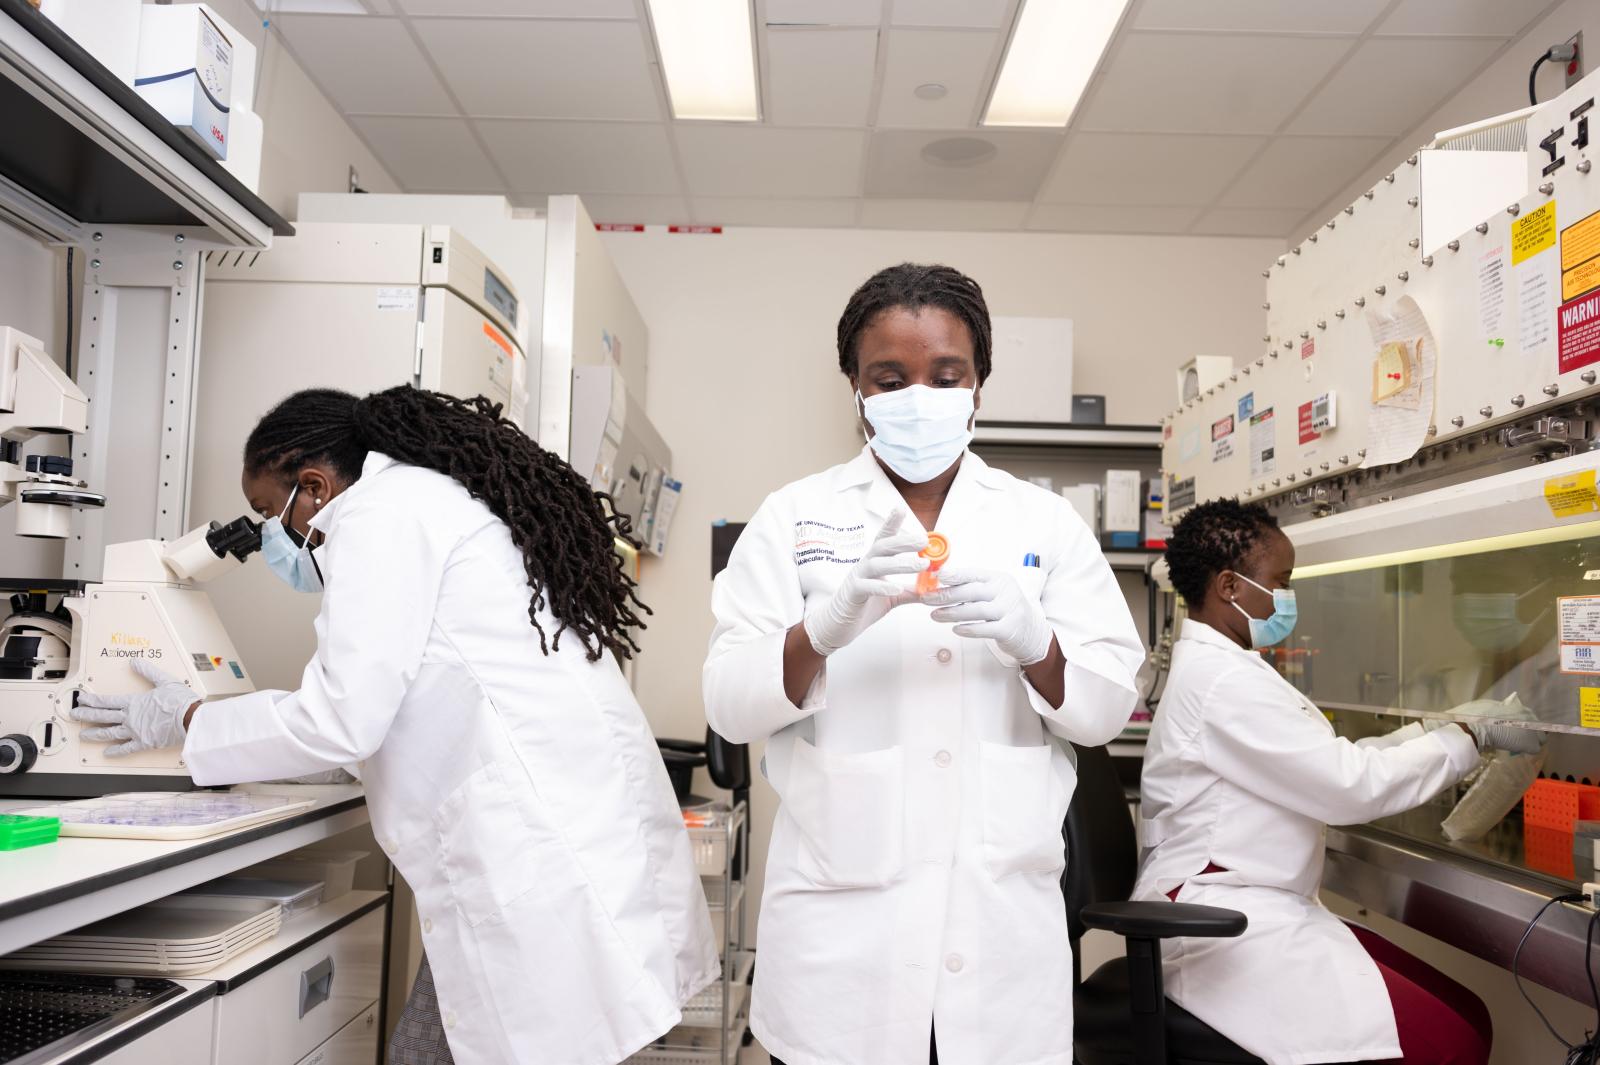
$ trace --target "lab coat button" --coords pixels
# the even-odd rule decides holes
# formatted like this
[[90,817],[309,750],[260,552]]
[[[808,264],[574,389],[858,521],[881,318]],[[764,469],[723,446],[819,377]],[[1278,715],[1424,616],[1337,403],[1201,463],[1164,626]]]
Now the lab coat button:
[[953,760],[952,756],[950,752],[941,750],[934,757],[934,761],[937,766],[941,768],[945,768],[950,766]]
[[422,931],[425,933],[431,933],[433,929],[433,922],[429,919],[425,918],[422,922]]
[[953,659],[953,654],[951,650],[947,648],[940,648],[936,653],[936,659],[942,664],[947,664]]
[[444,1016],[444,1026],[452,1031],[456,1024],[456,1015],[452,1012],[447,1012]]
[[964,962],[961,956],[957,954],[952,954],[947,957],[945,965],[948,971],[952,973],[959,973],[964,968]]

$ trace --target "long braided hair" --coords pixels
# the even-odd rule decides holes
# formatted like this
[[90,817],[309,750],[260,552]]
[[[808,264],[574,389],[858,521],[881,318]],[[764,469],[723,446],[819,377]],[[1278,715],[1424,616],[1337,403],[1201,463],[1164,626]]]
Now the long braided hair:
[[850,298],[837,326],[837,345],[840,369],[847,376],[856,376],[858,364],[858,344],[861,334],[883,313],[900,307],[916,313],[929,306],[947,311],[964,323],[972,339],[976,372],[979,385],[985,382],[992,369],[992,332],[990,316],[981,287],[975,280],[949,266],[902,263],[879,271],[860,286]]
[[[610,513],[610,496],[594,491],[566,462],[542,448],[502,414],[500,406],[481,396],[467,399],[401,386],[360,398],[338,390],[311,389],[287,397],[262,418],[246,441],[244,463],[247,475],[275,474],[292,480],[307,463],[325,461],[350,482],[358,480],[368,451],[377,451],[400,462],[434,470],[454,478],[506,525],[522,554],[532,596],[528,617],[539,634],[541,650],[548,655],[567,631],[575,632],[593,662],[606,650],[627,658],[639,650],[629,630],[645,626],[638,613],[648,613],[612,544],[617,536],[636,546],[628,516]],[[560,625],[549,641],[538,615],[547,606]]]

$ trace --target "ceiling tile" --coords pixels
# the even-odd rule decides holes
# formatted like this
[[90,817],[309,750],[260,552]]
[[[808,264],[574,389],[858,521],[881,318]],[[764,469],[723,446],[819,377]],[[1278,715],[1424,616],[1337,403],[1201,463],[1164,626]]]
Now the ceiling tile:
[[[887,59],[877,118],[878,127],[895,128],[946,129],[972,126],[987,89],[987,79],[1002,36],[996,31],[968,31],[895,29],[889,32]],[[940,100],[923,100],[914,95],[915,88],[928,82],[944,85],[948,93]]]
[[424,16],[535,18],[635,19],[637,15],[633,0],[396,0],[408,14]]
[[1194,36],[1135,33],[1128,36],[1100,78],[1078,128],[1087,130],[1272,133],[1350,48],[1352,41],[1341,38],[1242,36]]
[[687,201],[683,197],[590,195],[586,193],[581,195],[581,199],[591,219],[597,223],[632,223],[670,225],[686,224],[692,221]]
[[818,125],[860,127],[866,125],[874,85],[878,31],[872,29],[821,30],[817,29],[772,29],[767,36],[767,72],[771,82],[766,116],[775,124],[793,126]]
[[454,115],[456,110],[400,19],[356,16],[278,15],[271,18],[301,64],[341,111],[431,115]]
[[353,116],[349,120],[405,191],[503,192],[504,188],[488,159],[473,138],[466,122],[459,119]]
[[1081,133],[1070,136],[1057,168],[1040,190],[1039,201],[1084,204],[1208,205],[1261,147],[1266,138],[1242,136],[1199,136],[1168,134]]
[[910,229],[934,231],[959,230],[1014,230],[1020,228],[1030,206],[1026,203],[925,200],[868,200],[863,201],[860,224],[862,228]]
[[1515,36],[1552,6],[1551,0],[1402,0],[1399,6],[1376,28],[1379,34],[1413,34],[1430,36],[1459,35],[1481,35],[1508,38]]
[[1451,95],[1502,43],[1492,40],[1375,39],[1364,42],[1288,127],[1288,132],[1328,134],[1385,134],[1395,137],[1412,129]]
[[1008,17],[1013,7],[1013,0],[893,0],[891,23],[898,26],[973,28],[999,28],[1008,25]]
[[478,120],[478,128],[512,189],[519,192],[674,195],[681,191],[664,125],[644,124]]
[[470,115],[495,117],[654,120],[662,116],[640,25],[632,22],[590,22],[427,19],[412,23],[463,107]]
[[769,27],[780,25],[821,26],[879,26],[881,19],[881,0],[767,0],[765,11],[766,22]]
[[1263,154],[1219,201],[1219,206],[1266,208],[1299,208],[1308,210],[1319,205],[1361,174],[1393,140],[1385,137],[1280,137],[1272,140]]
[[1185,233],[1203,209],[1198,207],[1142,207],[1136,208],[1074,205],[1041,205],[1034,208],[1028,219],[1026,228],[1036,230],[1099,233]]
[[1389,0],[1233,0],[1145,0],[1132,24],[1139,29],[1162,29],[1355,34],[1362,32],[1389,5]]
[[[1059,132],[1013,131],[879,131],[872,135],[865,194],[872,197],[952,200],[1031,201],[1062,142]],[[997,150],[990,159],[967,165],[951,166],[929,162],[922,152],[931,144],[954,139],[974,143],[988,142]]]
[[816,227],[847,228],[855,226],[858,201],[851,199],[767,199],[745,198],[698,198],[692,202],[695,217],[700,223],[736,226]]
[[858,195],[865,136],[863,131],[816,130],[680,124],[673,129],[690,192],[697,196],[845,197]]
[[1287,237],[1307,213],[1299,209],[1254,210],[1231,208],[1218,208],[1205,213],[1194,226],[1192,232],[1197,235],[1270,236]]

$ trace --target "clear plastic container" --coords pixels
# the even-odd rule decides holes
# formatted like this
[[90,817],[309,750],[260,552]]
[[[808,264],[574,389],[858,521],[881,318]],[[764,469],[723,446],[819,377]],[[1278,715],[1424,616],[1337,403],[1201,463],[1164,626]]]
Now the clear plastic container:
[[240,875],[251,878],[296,882],[307,884],[319,882],[323,885],[321,902],[330,902],[353,890],[356,866],[370,854],[364,851],[324,850],[309,848],[286,854],[243,870]]

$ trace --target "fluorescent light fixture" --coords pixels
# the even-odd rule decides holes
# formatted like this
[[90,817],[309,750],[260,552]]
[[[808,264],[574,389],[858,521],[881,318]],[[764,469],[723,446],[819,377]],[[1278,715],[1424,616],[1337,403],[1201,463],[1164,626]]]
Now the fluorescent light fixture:
[[1016,24],[982,124],[990,126],[1059,127],[1068,123],[1128,4],[1128,0],[1026,0]]
[[757,121],[759,117],[750,0],[647,0],[674,116],[679,119],[734,121]]

